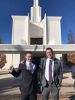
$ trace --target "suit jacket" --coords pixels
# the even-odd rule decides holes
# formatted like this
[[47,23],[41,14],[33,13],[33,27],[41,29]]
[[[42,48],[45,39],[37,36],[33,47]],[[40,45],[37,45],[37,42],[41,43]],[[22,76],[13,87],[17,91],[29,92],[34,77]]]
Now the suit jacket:
[[21,74],[20,73],[22,74],[21,87],[20,85],[21,92],[24,92],[26,94],[30,94],[31,92],[35,92],[36,82],[36,69],[33,74],[31,73],[32,72],[26,69],[26,66],[25,61],[23,64],[19,64],[19,67],[17,71],[13,70],[11,74],[15,77],[17,77]]
[[[54,63],[54,73],[53,77],[54,81],[53,81],[57,87],[61,85],[63,73],[62,72],[62,68],[61,63],[58,59],[54,58],[53,57]],[[40,65],[41,71],[41,76],[40,74],[41,82],[41,83],[43,87],[46,86],[47,82],[45,78],[45,74],[46,60],[48,58],[42,58],[41,61]]]

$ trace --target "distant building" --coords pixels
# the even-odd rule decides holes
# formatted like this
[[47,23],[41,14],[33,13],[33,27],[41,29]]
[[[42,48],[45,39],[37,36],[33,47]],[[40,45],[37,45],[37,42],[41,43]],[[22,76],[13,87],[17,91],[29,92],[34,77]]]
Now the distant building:
[[[33,45],[37,44],[40,45],[61,45],[61,17],[57,16],[56,17],[54,16],[47,16],[45,12],[45,14],[43,19],[42,20],[41,11],[41,7],[39,5],[39,0],[33,0],[33,7],[32,5],[30,13],[28,13],[28,16],[12,16],[12,44]],[[12,64],[16,67],[19,64],[20,60],[20,54],[16,54],[10,55],[11,54],[7,55],[7,62],[6,66],[10,65],[8,64]],[[9,62],[9,58],[10,56],[10,60]]]

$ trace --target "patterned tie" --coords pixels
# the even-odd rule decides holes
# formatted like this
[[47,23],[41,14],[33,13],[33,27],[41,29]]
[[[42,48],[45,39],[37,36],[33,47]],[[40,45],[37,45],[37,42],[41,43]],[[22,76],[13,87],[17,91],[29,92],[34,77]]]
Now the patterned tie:
[[49,83],[53,82],[52,81],[52,60],[50,60],[49,63]]

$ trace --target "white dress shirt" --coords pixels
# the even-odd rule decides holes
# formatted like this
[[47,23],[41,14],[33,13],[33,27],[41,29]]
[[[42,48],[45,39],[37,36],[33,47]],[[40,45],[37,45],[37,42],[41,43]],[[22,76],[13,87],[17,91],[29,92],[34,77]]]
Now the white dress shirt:
[[35,64],[31,63],[33,62],[26,61],[26,66],[28,71],[29,69],[32,73],[33,74],[36,68]]
[[52,60],[52,78],[54,81],[53,77],[54,71],[54,61],[52,59],[47,58],[46,62],[45,73],[45,77],[48,82],[49,80],[49,64],[50,60]]

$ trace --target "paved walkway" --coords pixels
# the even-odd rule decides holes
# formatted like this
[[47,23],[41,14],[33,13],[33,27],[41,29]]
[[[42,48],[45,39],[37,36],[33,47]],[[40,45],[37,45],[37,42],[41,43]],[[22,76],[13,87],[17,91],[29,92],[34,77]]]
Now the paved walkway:
[[[4,81],[3,82],[5,83],[0,83],[0,100],[20,100],[20,93],[19,88],[15,83],[14,85],[15,80],[14,82],[13,79],[12,75],[8,74],[3,74],[5,75],[0,75],[0,82]],[[75,91],[73,85],[74,80],[71,78],[71,74],[69,71],[68,73],[64,73],[63,76],[62,86],[60,90],[60,99],[58,100],[75,100]],[[3,87],[7,84],[10,84],[12,86],[5,87]],[[38,95],[38,100],[41,100],[41,95]],[[3,79],[7,79],[5,80],[9,79],[8,80],[6,84]],[[8,83],[10,82],[13,84]]]
[[74,85],[74,81],[71,76],[71,72],[67,72],[69,73],[64,73],[63,75],[62,86],[60,91],[60,95],[61,99],[59,100],[75,100],[75,92]]

